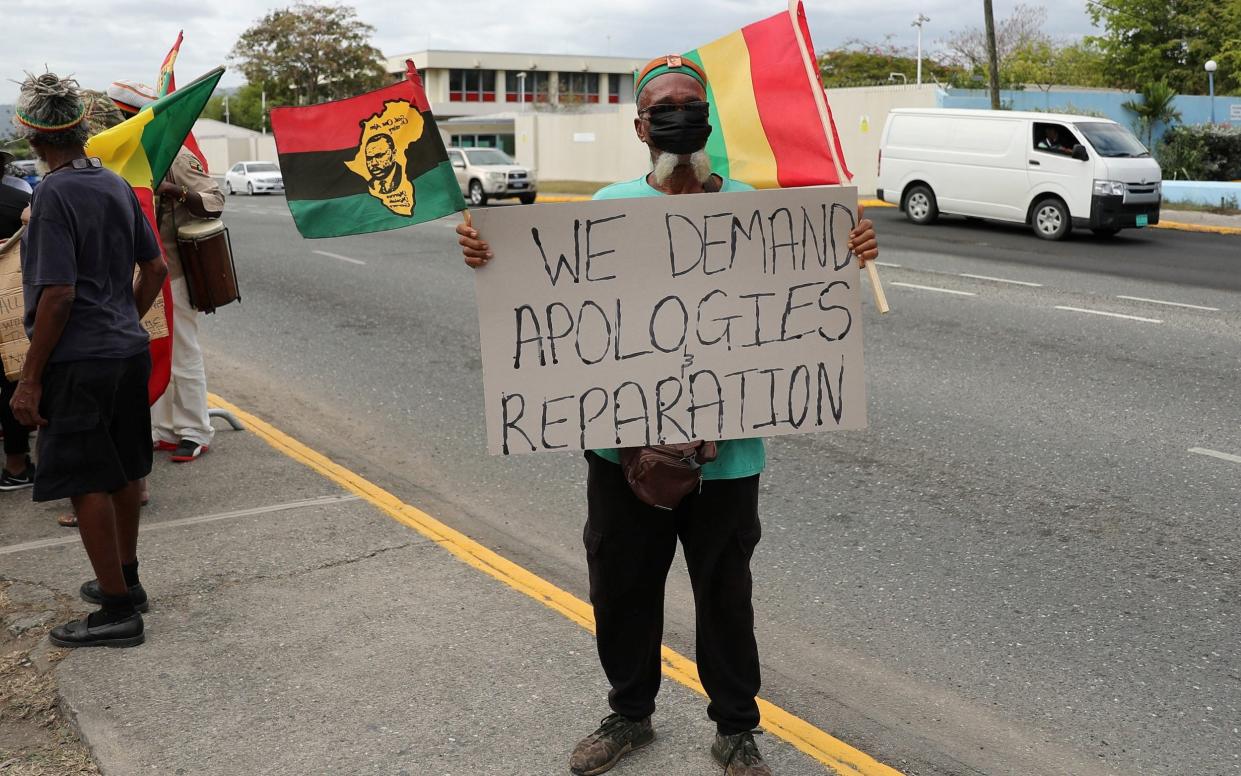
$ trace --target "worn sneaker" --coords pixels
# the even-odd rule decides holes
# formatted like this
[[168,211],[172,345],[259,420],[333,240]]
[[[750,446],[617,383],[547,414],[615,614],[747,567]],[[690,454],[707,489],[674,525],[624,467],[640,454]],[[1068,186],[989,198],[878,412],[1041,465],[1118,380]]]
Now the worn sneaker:
[[[80,597],[87,602],[103,606],[103,594],[97,579],[91,579],[80,586]],[[129,596],[137,612],[144,613],[149,610],[149,598],[140,582],[138,584],[128,588]]]
[[209,451],[208,445],[200,444],[188,439],[182,439],[172,453],[170,460],[177,463],[192,462]]
[[570,757],[570,771],[575,776],[595,776],[611,769],[625,755],[652,742],[655,736],[649,716],[639,721],[633,721],[619,714],[613,713],[602,720],[599,728],[577,744]]
[[35,468],[28,458],[26,462],[26,466],[24,471],[18,474],[11,473],[6,469],[0,469],[0,491],[13,491],[33,487],[35,472]]
[[711,752],[713,757],[725,770],[725,776],[772,776],[772,771],[763,759],[754,740],[754,734],[762,732],[755,730],[727,736],[717,733]]

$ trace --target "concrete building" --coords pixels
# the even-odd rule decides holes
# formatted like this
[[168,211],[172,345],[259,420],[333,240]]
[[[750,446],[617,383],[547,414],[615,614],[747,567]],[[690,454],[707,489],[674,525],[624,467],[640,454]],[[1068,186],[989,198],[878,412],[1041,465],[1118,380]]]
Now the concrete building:
[[193,132],[206,160],[209,171],[217,177],[222,177],[231,166],[242,161],[265,161],[278,162],[274,136],[211,119],[200,119],[194,124]]
[[[385,66],[394,80],[405,77],[406,59],[414,60],[446,144],[467,147],[494,147],[502,149],[533,170],[540,181],[573,181],[603,183],[635,177],[650,168],[647,150],[634,136],[634,73],[649,60],[633,58],[428,50],[388,57]],[[855,184],[863,196],[874,196],[879,139],[889,109],[900,107],[933,107],[943,98],[937,86],[900,85],[830,90],[828,96]]]
[[433,111],[451,144],[467,147],[498,147],[513,155],[517,146],[514,122],[517,116],[529,114],[615,114],[620,106],[633,105],[634,72],[648,60],[623,57],[430,50],[387,57],[385,67],[394,79],[405,78],[406,60],[412,60],[420,74]]

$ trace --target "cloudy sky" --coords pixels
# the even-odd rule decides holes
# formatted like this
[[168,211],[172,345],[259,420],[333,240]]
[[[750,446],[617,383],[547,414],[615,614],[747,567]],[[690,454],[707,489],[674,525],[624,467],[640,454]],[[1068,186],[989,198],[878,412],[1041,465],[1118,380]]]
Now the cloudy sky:
[[[361,19],[377,28],[374,43],[387,55],[429,48],[511,51],[535,53],[602,53],[643,58],[692,48],[783,9],[781,0],[695,0],[682,4],[641,0],[512,0],[506,2],[467,0],[353,0]],[[0,0],[5,32],[0,49],[0,104],[15,101],[21,71],[48,68],[60,74],[74,73],[83,86],[98,88],[120,77],[154,81],[161,60],[180,28],[186,35],[176,70],[181,84],[225,61],[238,34],[269,9],[290,5],[288,0],[43,0]],[[909,23],[921,12],[932,18],[925,28],[924,44],[929,48],[953,30],[982,23],[982,0],[804,0],[816,49],[822,49],[855,37],[879,42],[889,35],[912,46],[915,34]],[[1047,31],[1056,37],[1073,38],[1092,32],[1083,0],[1042,0],[1048,11]],[[998,19],[1009,14],[1018,0],[993,0]],[[241,78],[230,72],[222,83],[236,86]]]

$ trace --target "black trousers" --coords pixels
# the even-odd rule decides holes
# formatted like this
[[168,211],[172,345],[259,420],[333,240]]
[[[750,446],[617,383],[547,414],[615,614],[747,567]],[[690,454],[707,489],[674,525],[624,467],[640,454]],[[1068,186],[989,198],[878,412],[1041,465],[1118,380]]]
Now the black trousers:
[[[30,450],[28,437],[31,429],[21,425],[14,416],[10,407],[10,402],[16,389],[16,383],[9,380],[0,372],[0,428],[4,435],[4,454],[9,455],[19,455],[28,454]],[[22,472],[11,472],[16,475]]]
[[696,655],[700,677],[710,699],[708,714],[723,735],[747,731],[759,725],[759,713],[755,698],[760,688],[760,669],[754,630],[750,560],[761,533],[757,510],[759,477],[705,481],[701,492],[689,495],[674,512],[653,508],[636,499],[617,465],[588,452],[588,517],[584,533],[600,660],[611,685],[608,701],[613,711],[636,721],[653,713],[661,678],[661,655],[665,582],[680,538],[693,589],[696,613]]

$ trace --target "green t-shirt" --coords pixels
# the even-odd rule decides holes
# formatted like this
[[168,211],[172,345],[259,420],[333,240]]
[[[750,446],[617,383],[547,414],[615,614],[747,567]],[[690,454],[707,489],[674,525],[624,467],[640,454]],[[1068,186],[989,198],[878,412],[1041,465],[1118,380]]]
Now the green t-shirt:
[[[703,467],[703,478],[707,480],[735,479],[753,476],[761,473],[765,465],[765,445],[760,437],[735,440],[723,440],[718,443],[718,458]],[[597,200],[659,196],[665,195],[651,186],[644,175],[636,179],[615,183],[598,191],[593,198]],[[751,191],[753,187],[740,181],[724,178],[720,192]],[[606,460],[619,464],[619,454],[616,448],[594,450],[593,452]]]

